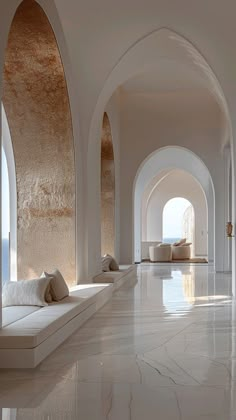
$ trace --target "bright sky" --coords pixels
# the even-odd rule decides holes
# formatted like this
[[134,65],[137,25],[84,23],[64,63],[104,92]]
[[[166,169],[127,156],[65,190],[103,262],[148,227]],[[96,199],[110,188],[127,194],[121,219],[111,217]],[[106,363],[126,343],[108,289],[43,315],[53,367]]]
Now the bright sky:
[[9,216],[9,183],[7,166],[6,157],[3,148],[2,149],[2,237],[4,238],[8,238],[9,228],[9,221],[10,223]]
[[191,204],[188,200],[178,197],[179,198],[174,198],[168,201],[164,208],[163,215],[163,238],[182,238],[182,225],[183,215],[185,211]]

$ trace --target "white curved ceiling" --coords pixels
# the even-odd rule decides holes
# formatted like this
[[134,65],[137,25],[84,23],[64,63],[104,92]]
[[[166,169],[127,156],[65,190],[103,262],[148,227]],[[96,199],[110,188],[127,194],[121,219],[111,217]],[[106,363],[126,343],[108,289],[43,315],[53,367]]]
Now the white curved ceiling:
[[184,63],[174,60],[162,59],[157,66],[148,72],[141,73],[124,83],[122,87],[124,91],[131,93],[160,93],[179,90],[206,88],[208,87],[206,81],[196,69],[191,68]]
[[[164,28],[159,31],[157,39],[146,48],[143,56],[142,67],[138,70],[121,85],[124,92],[129,93],[160,93],[171,92],[179,90],[188,90],[192,92],[194,90],[198,91],[201,89],[212,96],[219,106],[226,120],[228,119],[228,111],[226,102],[220,85],[212,70],[204,58],[192,44],[182,37],[175,33]],[[146,56],[150,58],[147,51],[148,47],[152,50],[151,59],[145,61]]]

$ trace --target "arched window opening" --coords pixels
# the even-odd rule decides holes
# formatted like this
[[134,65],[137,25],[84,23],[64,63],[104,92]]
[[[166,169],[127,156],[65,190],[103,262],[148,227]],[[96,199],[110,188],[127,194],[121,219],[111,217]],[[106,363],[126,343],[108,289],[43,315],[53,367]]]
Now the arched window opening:
[[108,254],[114,255],[115,231],[115,176],[114,155],[113,150],[111,128],[110,123],[108,117],[106,113],[104,113],[102,130],[101,149],[101,255]]
[[21,279],[28,279],[40,275],[44,271],[52,272],[57,266],[70,286],[76,282],[75,263],[75,178],[73,136],[70,107],[65,76],[60,54],[52,28],[44,11],[36,1],[30,0],[23,0],[20,4],[13,19],[10,29],[6,51],[3,84],[3,102],[11,135],[12,146],[14,151],[17,194],[17,277]]
[[2,206],[1,210],[2,214],[2,222],[1,220],[2,226],[2,287],[8,281],[10,280],[10,198],[9,179],[7,161],[4,149],[2,146],[2,153],[1,155],[2,159],[1,163],[2,175],[1,173],[2,179],[2,183],[1,187],[2,191],[2,201],[1,199]]
[[165,205],[163,211],[163,242],[173,243],[182,238],[186,238],[187,242],[191,242],[194,246],[195,230],[194,210],[192,205],[189,201],[184,198],[177,197],[169,200]]

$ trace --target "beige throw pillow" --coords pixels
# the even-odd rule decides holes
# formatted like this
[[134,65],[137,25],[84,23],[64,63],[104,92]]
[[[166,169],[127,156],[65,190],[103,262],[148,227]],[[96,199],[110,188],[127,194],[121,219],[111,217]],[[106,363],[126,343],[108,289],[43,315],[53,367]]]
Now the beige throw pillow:
[[109,267],[111,271],[119,271],[119,266],[117,262],[114,257],[113,258],[110,254],[106,254],[105,253],[104,258],[106,257],[110,257],[111,258],[110,265]]
[[186,238],[183,238],[178,241],[174,243],[173,242],[173,246],[182,246],[185,242],[186,244]]
[[52,303],[53,298],[52,300],[51,290],[51,286],[49,281],[49,284],[46,290],[45,295],[45,301],[48,303]]
[[52,273],[43,272],[50,281],[50,291],[52,298],[52,300],[56,301],[60,301],[61,300],[69,295],[69,289],[62,275],[58,269],[57,269]]
[[3,289],[2,300],[2,304],[4,307],[9,306],[47,306],[47,302],[45,300],[45,293],[50,281],[50,279],[45,276],[40,278],[29,280],[22,280],[14,282],[10,282],[6,283]]
[[102,257],[102,271],[105,272],[109,272],[110,270],[110,264],[112,260],[112,257],[109,255],[105,255],[107,256]]
[[[51,292],[50,280],[49,283],[45,292],[45,301],[48,303],[52,303],[52,299],[53,301],[52,297]],[[47,277],[45,273],[43,272],[40,277],[40,278],[45,277]]]

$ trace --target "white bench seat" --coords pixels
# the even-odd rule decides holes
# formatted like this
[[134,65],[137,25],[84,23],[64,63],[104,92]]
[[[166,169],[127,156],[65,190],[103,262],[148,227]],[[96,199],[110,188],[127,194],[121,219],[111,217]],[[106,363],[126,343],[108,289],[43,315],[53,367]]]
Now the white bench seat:
[[104,272],[94,277],[94,279],[93,279],[95,283],[110,283],[114,284],[114,286],[115,290],[119,289],[126,282],[131,279],[135,279],[136,278],[137,270],[137,266],[135,265],[120,265],[119,267],[119,271],[114,271]]
[[0,332],[0,367],[34,367],[38,364],[96,312],[100,308],[107,302],[112,295],[113,289],[113,285],[109,284],[89,285],[78,285],[72,289],[69,296],[59,302],[54,302],[45,307],[40,308],[33,306],[15,306],[3,308],[3,315],[4,325]]

